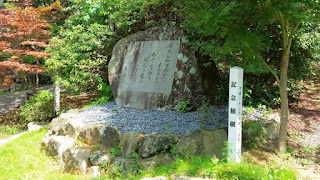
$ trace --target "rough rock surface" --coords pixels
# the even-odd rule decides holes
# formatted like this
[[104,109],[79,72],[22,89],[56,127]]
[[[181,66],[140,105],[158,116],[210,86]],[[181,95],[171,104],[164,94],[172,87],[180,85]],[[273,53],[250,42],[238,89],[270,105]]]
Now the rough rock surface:
[[280,125],[280,117],[278,113],[279,112],[273,112],[275,113],[267,114],[264,120],[265,127],[266,133],[268,138],[273,140],[279,137]]
[[188,45],[184,33],[179,29],[175,27],[155,27],[145,31],[139,32],[120,40],[114,47],[112,56],[108,68],[109,81],[117,104],[143,109],[154,109],[161,108],[172,109],[181,101],[189,101],[193,107],[197,107],[201,106],[202,98],[204,94],[202,79],[198,66],[198,62],[194,53]]
[[155,135],[151,134],[144,137],[139,145],[138,150],[139,155],[145,158],[146,157],[148,157],[162,151],[169,150],[172,146],[173,145],[177,143],[179,139],[179,136],[174,134],[163,134]]
[[85,124],[82,123],[74,119],[73,119],[79,112],[79,110],[75,109],[74,109],[67,111],[68,112],[62,114],[58,117],[53,119],[49,126],[48,133],[47,131],[47,136],[54,135],[67,135],[74,138],[77,138],[78,135],[80,130]]
[[111,163],[111,154],[109,152],[103,151],[99,150],[101,151],[97,151],[90,155],[89,159],[92,165],[97,166],[102,166],[100,167],[104,166],[109,165],[107,164]]
[[106,148],[117,147],[119,145],[120,137],[120,131],[118,127],[110,127],[106,126],[108,127],[104,127],[101,139],[102,143],[102,145],[106,147]]
[[46,149],[47,154],[51,156],[56,156],[60,157],[63,153],[63,152],[72,147],[75,143],[76,142],[72,139],[64,136],[53,136],[51,137],[45,138],[42,143]]
[[136,132],[128,132],[123,134],[120,145],[121,147],[122,152],[124,156],[128,156],[132,155],[132,154],[137,152],[139,143],[141,142],[144,136],[143,134]]
[[48,125],[46,124],[42,124],[34,122],[31,122],[27,124],[28,130],[29,131],[35,131],[46,127]]
[[89,156],[92,150],[86,149],[81,149],[69,148],[71,149],[67,149],[62,155],[62,160],[64,164],[64,167],[63,167],[65,171],[70,172],[77,174],[86,174],[87,172],[87,168],[89,168],[91,164],[90,165]]
[[179,139],[179,141],[177,144],[177,150],[180,154],[185,155],[189,155],[187,154],[198,156],[207,156],[211,157],[215,156],[218,158],[222,158],[222,150],[224,147],[224,141],[227,141],[227,134],[225,130],[223,129],[217,129],[215,130],[197,130],[190,133],[186,135]]
[[104,127],[104,125],[100,124],[91,124],[93,125],[89,125],[82,128],[79,133],[78,139],[82,141],[87,144],[92,145],[99,144],[101,140]]

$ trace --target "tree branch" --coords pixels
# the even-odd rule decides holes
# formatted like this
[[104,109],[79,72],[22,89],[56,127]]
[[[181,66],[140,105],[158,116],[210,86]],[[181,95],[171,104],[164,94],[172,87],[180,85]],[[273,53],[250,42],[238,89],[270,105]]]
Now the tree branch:
[[283,40],[283,49],[287,49],[286,48],[288,44],[288,36],[287,25],[282,13],[280,11],[279,13],[280,21],[282,30]]
[[273,69],[262,59],[263,63],[267,68],[273,75],[276,79],[280,87],[280,78],[279,77]]
[[290,49],[292,43],[293,37],[293,36],[297,30],[301,23],[302,22],[298,22],[291,33],[289,39],[288,49]]

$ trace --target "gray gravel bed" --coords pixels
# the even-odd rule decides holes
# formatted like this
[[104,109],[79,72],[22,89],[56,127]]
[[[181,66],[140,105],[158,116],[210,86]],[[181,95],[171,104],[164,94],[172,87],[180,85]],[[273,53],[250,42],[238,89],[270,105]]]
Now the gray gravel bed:
[[133,108],[128,107],[118,106],[114,102],[110,102],[105,104],[93,106],[85,109],[80,112],[75,118],[81,122],[90,124],[97,123],[105,124],[109,126],[115,126],[119,127],[122,133],[133,131],[139,132],[147,134],[156,134],[169,133],[183,135],[195,130],[203,128],[208,129],[214,129],[224,127],[226,127],[228,121],[227,116],[227,111],[226,107],[213,108],[208,112],[204,114],[200,112],[191,112],[183,113],[175,111],[147,110],[141,110]]
[[[81,111],[75,118],[79,121],[90,124],[98,123],[110,126],[115,126],[119,127],[122,133],[133,131],[149,134],[158,134],[169,133],[183,135],[198,129],[214,129],[226,127],[228,122],[228,117],[227,106],[212,107],[205,113],[198,112],[200,111],[183,113],[175,111],[147,110],[141,110],[129,107],[117,106],[114,101],[105,104],[92,106]],[[247,120],[260,120],[262,116],[263,112],[255,109],[254,112],[246,112],[244,107],[243,113]]]

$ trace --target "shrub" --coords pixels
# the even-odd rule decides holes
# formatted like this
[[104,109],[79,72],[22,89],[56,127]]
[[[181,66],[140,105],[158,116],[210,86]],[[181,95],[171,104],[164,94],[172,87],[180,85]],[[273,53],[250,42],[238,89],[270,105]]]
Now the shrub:
[[34,121],[40,122],[41,121],[45,121],[49,120],[54,117],[54,94],[47,90],[43,90],[38,94],[32,97],[27,101],[26,101],[25,105],[21,107],[20,120],[25,123],[31,122]]
[[251,121],[243,123],[243,130],[242,135],[243,145],[244,147],[249,149],[256,148],[260,146],[265,144],[267,139],[266,134],[263,128],[263,125],[261,121]]
[[86,108],[90,107],[94,105],[100,105],[106,103],[107,103],[112,100],[113,96],[112,95],[111,86],[106,84],[102,82],[98,85],[98,89],[101,93],[101,97],[95,101],[89,104],[84,106],[84,108]]

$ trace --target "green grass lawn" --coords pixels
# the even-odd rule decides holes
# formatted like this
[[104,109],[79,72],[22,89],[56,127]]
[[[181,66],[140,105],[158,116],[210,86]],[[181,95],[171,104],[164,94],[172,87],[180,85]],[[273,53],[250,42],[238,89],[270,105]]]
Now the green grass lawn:
[[43,130],[28,133],[19,138],[12,141],[7,144],[0,146],[0,179],[43,179],[47,180],[54,179],[87,179],[84,177],[64,173],[59,169],[58,161],[51,158],[45,155],[45,152],[41,148],[40,142],[44,137],[47,129],[41,129]]

